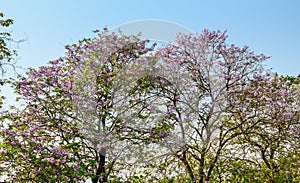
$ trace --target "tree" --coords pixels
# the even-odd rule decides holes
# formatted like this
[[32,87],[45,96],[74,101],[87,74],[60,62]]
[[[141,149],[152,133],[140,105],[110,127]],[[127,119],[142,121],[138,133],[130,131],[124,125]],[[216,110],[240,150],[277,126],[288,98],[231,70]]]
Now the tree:
[[235,152],[235,156],[231,156],[233,164],[227,167],[232,167],[233,172],[232,177],[227,177],[229,181],[240,181],[243,179],[251,182],[255,181],[270,182],[299,182],[299,173],[297,169],[299,165],[299,127],[300,114],[298,92],[293,90],[289,87],[289,83],[276,75],[271,77],[259,77],[248,84],[245,91],[239,100],[239,108],[235,108],[236,117],[235,121],[240,124],[243,121],[248,121],[239,127],[243,134],[234,140]]
[[[146,46],[147,41],[143,41],[134,36],[126,36],[118,37],[115,33],[110,34],[105,30],[95,39],[85,39],[74,45],[66,46],[67,52],[66,56],[50,62],[50,66],[43,66],[38,69],[31,69],[27,72],[27,76],[21,78],[14,83],[16,90],[24,104],[24,109],[8,113],[3,117],[3,121],[10,120],[2,128],[1,135],[4,140],[1,144],[1,156],[0,160],[3,165],[2,169],[3,173],[11,172],[7,179],[16,182],[31,181],[46,182],[50,180],[54,182],[70,182],[85,181],[89,176],[93,182],[107,182],[109,176],[113,179],[118,177],[117,172],[122,170],[122,162],[118,162],[118,159],[126,158],[131,153],[129,148],[138,148],[138,144],[125,140],[129,132],[125,131],[126,120],[118,118],[127,108],[126,98],[122,99],[123,95],[116,93],[124,87],[121,79],[116,76],[128,66],[133,66],[134,62],[154,48]],[[124,155],[124,152],[130,153]]]
[[203,34],[195,35],[181,35],[178,39],[178,46],[169,46],[160,50],[158,54],[165,62],[167,68],[171,68],[170,73],[179,73],[179,76],[171,76],[177,80],[172,82],[177,96],[169,97],[172,105],[166,106],[170,112],[170,118],[178,127],[178,131],[184,143],[184,147],[172,153],[184,168],[189,178],[194,182],[199,182],[210,181],[216,165],[220,157],[227,151],[227,147],[230,141],[242,134],[238,130],[239,124],[233,122],[229,109],[237,106],[234,103],[235,95],[239,95],[243,90],[243,85],[250,81],[262,67],[261,62],[269,57],[262,55],[256,55],[246,47],[240,48],[234,45],[229,45],[225,42],[227,37],[225,32],[204,30]]
[[50,62],[48,66],[43,66],[38,69],[30,69],[25,76],[12,82],[23,106],[5,113],[2,118],[0,152],[1,172],[9,180],[15,182],[85,182],[89,177],[93,183],[102,182],[141,182],[145,181],[156,182],[219,182],[264,181],[275,182],[280,176],[282,181],[296,181],[299,152],[299,98],[295,98],[296,87],[273,75],[262,67],[262,62],[269,58],[262,54],[257,55],[246,46],[242,48],[228,44],[226,32],[204,30],[202,34],[178,35],[177,45],[167,45],[156,50],[145,40],[141,40],[135,36],[118,36],[105,30],[95,38],[82,40],[70,46],[66,46],[67,51],[66,56]]
[[[161,85],[155,87],[158,95],[162,95],[168,101],[165,106],[168,110],[168,117],[165,121],[172,121],[173,126],[177,126],[173,132],[177,138],[181,138],[182,143],[179,148],[169,147],[169,154],[176,158],[174,162],[184,169],[189,180],[193,182],[218,181],[222,182],[232,175],[230,171],[225,171],[228,164],[227,159],[245,158],[241,161],[251,161],[249,151],[256,155],[262,155],[255,161],[264,162],[269,171],[268,175],[264,175],[261,180],[273,182],[285,173],[284,168],[291,168],[294,173],[289,175],[293,178],[297,176],[296,163],[292,165],[283,164],[281,159],[276,159],[277,163],[283,165],[275,168],[270,162],[274,160],[276,153],[276,158],[285,157],[293,157],[287,161],[291,163],[297,156],[297,146],[292,153],[287,153],[288,144],[297,144],[298,135],[294,133],[298,129],[299,113],[298,102],[295,101],[295,94],[263,68],[262,62],[270,57],[261,54],[257,55],[246,46],[242,48],[226,43],[226,32],[204,30],[203,34],[197,35],[180,35],[176,46],[170,45],[158,51],[159,58],[163,60],[161,67],[165,67],[164,73],[158,73],[169,81],[174,88],[169,92],[163,92],[156,87],[166,87]],[[261,152],[247,149],[254,144],[260,142]],[[257,98],[257,91],[269,100],[266,104],[262,98]],[[267,158],[266,152],[271,152],[272,156]],[[283,178],[281,182],[292,180]],[[280,104],[280,111],[275,107]],[[279,131],[278,136],[273,135]],[[244,146],[238,146],[241,142]]]
[[[13,40],[11,37],[11,33],[4,31],[1,30],[0,35],[0,67],[2,76],[5,72],[5,70],[4,66],[7,65],[14,67],[14,66],[11,62],[14,57],[16,54],[16,50],[12,50],[10,49],[8,44],[9,42],[13,42]],[[1,29],[4,28],[6,28],[12,25],[13,24],[13,20],[8,18],[9,19],[3,19],[4,15],[0,10],[0,25]]]
[[[13,64],[11,64],[11,61],[14,55],[16,55],[16,51],[14,50],[9,49],[7,43],[12,41],[10,33],[5,31],[3,32],[2,33],[2,28],[4,28],[8,27],[13,24],[13,20],[11,19],[3,19],[4,15],[0,10],[0,26],[1,30],[0,35],[0,73],[2,77],[5,72],[5,68],[4,67],[5,65],[9,65],[13,66]],[[0,109],[1,109],[3,102],[4,96],[0,96]],[[0,85],[3,85],[4,83],[1,77],[0,81]]]

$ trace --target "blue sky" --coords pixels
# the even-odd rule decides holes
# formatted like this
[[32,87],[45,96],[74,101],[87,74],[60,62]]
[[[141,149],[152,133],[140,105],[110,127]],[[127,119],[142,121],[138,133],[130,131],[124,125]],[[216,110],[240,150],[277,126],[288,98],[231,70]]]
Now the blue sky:
[[205,28],[213,30],[228,30],[229,42],[242,46],[246,44],[257,53],[263,53],[273,57],[268,61],[267,65],[281,74],[296,75],[300,74],[300,60],[298,55],[300,52],[300,1],[296,0],[247,0],[216,0],[212,1],[192,0],[181,1],[171,0],[158,0],[146,1],[128,0],[124,1],[120,0],[111,0],[107,1],[95,0],[76,1],[72,0],[54,0],[50,1],[32,0],[0,0],[0,11],[4,12],[6,16],[14,19],[14,24],[11,28],[13,34],[16,39],[21,39],[26,38],[25,42],[19,45],[19,59],[18,64],[24,67],[35,67],[46,64],[50,60],[55,59],[64,55],[64,45],[73,43],[82,38],[94,36],[91,30],[100,29],[104,27],[113,28],[122,24],[138,20],[149,19],[154,19],[170,21],[183,25],[196,32],[200,32]]

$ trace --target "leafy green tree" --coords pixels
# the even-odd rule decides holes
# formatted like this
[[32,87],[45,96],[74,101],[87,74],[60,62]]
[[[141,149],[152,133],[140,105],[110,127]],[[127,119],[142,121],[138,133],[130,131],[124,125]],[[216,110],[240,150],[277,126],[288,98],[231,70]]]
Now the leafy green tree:
[[[11,49],[10,47],[10,43],[16,42],[11,38],[11,33],[5,29],[7,28],[13,24],[13,20],[9,18],[4,18],[4,16],[3,12],[0,11],[0,86],[4,85],[4,81],[3,77],[7,70],[7,67],[5,66],[8,66],[12,67],[15,71],[15,66],[13,62],[12,61],[16,55],[16,50]],[[6,97],[1,95],[0,96],[0,110],[3,104],[3,99]],[[1,87],[0,90],[1,92]]]
[[14,66],[11,62],[15,55],[16,55],[16,51],[11,49],[10,50],[9,43],[13,42],[13,40],[11,37],[11,33],[5,30],[4,28],[6,28],[12,25],[13,24],[13,20],[8,18],[9,19],[5,19],[4,16],[4,15],[0,10],[0,31],[1,29],[0,36],[0,64],[1,74],[5,74],[5,70],[4,66],[7,65]]

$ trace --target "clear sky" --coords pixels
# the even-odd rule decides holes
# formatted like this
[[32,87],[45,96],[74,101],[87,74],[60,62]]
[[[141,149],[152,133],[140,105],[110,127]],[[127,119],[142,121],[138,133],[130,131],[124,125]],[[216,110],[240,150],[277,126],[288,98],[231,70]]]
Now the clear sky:
[[298,56],[300,52],[300,1],[296,0],[193,0],[154,0],[150,1],[136,0],[86,0],[82,1],[70,0],[0,0],[0,11],[4,12],[6,16],[14,19],[14,24],[11,29],[15,39],[22,39],[26,38],[26,41],[19,46],[19,59],[18,64],[27,67],[35,67],[46,64],[50,60],[57,58],[64,55],[64,45],[73,43],[80,39],[93,36],[92,30],[99,29],[106,27],[110,29],[122,24],[138,20],[149,19],[157,19],[175,22],[179,24],[183,25],[196,32],[200,32],[205,28],[213,30],[228,30],[229,39],[230,43],[234,43],[240,46],[247,44],[257,53],[263,53],[273,57],[268,61],[267,65],[281,74],[296,75],[300,74],[300,60]]

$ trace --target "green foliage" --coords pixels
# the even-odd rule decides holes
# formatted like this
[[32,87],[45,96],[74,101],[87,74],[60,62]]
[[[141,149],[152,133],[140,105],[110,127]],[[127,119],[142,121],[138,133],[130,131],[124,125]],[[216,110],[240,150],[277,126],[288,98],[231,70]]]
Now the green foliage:
[[300,82],[300,74],[297,76],[287,76],[289,75],[285,76],[280,76],[287,82],[288,82],[289,85],[298,84],[299,86]]
[[2,75],[5,71],[3,67],[5,65],[12,65],[10,62],[16,54],[16,51],[10,49],[9,44],[11,42],[13,42],[13,40],[11,37],[11,33],[7,31],[5,31],[5,29],[13,24],[13,20],[8,18],[9,19],[5,19],[4,16],[4,15],[0,10],[0,65],[1,73]]

